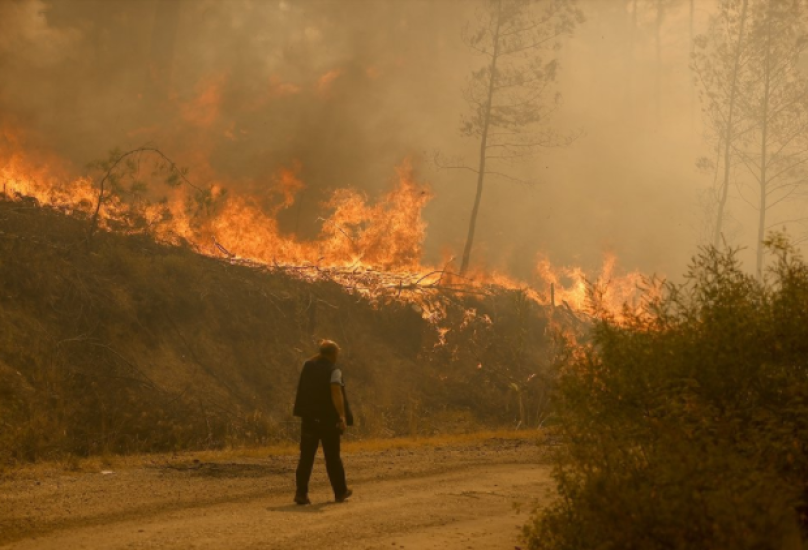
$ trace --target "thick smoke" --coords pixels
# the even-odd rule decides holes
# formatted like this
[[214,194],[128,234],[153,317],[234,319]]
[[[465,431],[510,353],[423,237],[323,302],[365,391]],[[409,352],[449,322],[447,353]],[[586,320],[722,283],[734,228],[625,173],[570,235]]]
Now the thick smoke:
[[[389,190],[397,166],[409,157],[436,193],[426,210],[428,262],[461,252],[474,191],[473,173],[438,169],[432,161],[435,151],[473,161],[477,144],[459,136],[458,125],[465,107],[461,91],[469,72],[485,61],[472,55],[460,39],[463,22],[475,17],[474,2],[455,0],[227,0],[5,0],[0,3],[0,122],[24,129],[28,147],[51,150],[71,161],[77,170],[114,147],[133,148],[149,142],[191,169],[189,177],[202,185],[221,183],[236,193],[266,194],[278,169],[298,165],[303,187],[293,208],[280,212],[281,229],[308,238],[316,235],[324,201],[333,189],[354,186],[373,196]],[[626,268],[677,274],[700,240],[704,219],[699,197],[710,177],[695,170],[694,160],[705,153],[699,112],[688,67],[689,25],[686,3],[673,4],[662,23],[658,56],[653,3],[643,2],[635,25],[627,1],[595,0],[580,3],[588,19],[559,52],[562,64],[558,85],[564,101],[553,123],[559,130],[581,134],[574,143],[513,166],[514,175],[540,182],[532,187],[491,179],[484,192],[475,257],[476,263],[531,278],[539,252],[560,264],[598,265],[604,251],[614,252]],[[704,26],[705,11],[696,13],[696,33]]]

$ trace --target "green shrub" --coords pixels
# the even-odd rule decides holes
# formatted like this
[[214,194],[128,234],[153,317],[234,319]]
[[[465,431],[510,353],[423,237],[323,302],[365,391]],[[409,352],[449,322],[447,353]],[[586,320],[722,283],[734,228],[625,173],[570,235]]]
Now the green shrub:
[[559,498],[550,508],[538,511],[524,532],[531,550],[591,549],[780,548],[799,543],[799,527],[805,528],[808,487],[808,267],[781,237],[767,243],[778,259],[767,280],[761,283],[743,272],[733,251],[704,250],[695,258],[683,285],[666,284],[650,296],[640,312],[625,311],[622,321],[603,313],[594,329],[592,344],[568,350],[558,382],[559,430],[563,443],[555,458]]

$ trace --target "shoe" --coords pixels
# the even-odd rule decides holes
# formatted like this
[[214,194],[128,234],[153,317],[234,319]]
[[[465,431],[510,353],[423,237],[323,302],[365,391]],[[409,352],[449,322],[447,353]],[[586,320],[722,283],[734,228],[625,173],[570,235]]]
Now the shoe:
[[296,494],[294,498],[294,502],[298,505],[307,505],[311,504],[311,502],[308,496],[300,494]]
[[335,502],[340,503],[342,503],[352,496],[353,492],[351,489],[347,489],[346,492],[341,495],[335,496]]

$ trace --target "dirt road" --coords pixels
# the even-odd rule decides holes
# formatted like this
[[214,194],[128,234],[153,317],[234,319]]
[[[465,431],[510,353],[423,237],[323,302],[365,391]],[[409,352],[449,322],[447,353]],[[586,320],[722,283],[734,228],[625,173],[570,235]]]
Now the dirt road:
[[444,446],[345,454],[344,461],[355,496],[346,504],[334,504],[320,459],[315,465],[310,506],[300,507],[290,504],[293,488],[294,455],[226,461],[194,462],[192,457],[105,473],[98,472],[71,474],[57,472],[16,475],[0,482],[0,548],[31,549],[172,549],[298,549],[303,548],[398,549],[512,549],[519,546],[519,528],[526,522],[534,503],[547,502],[553,493],[547,466],[542,465],[542,450],[529,440],[493,440]]

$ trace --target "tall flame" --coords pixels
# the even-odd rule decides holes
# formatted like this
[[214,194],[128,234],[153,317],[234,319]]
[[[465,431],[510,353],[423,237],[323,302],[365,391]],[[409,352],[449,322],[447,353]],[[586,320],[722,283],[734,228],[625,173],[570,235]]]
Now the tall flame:
[[[546,291],[553,305],[566,305],[577,311],[587,311],[594,305],[618,315],[625,304],[636,309],[638,300],[646,287],[646,282],[642,273],[635,271],[618,275],[616,268],[617,260],[615,254],[606,254],[599,272],[587,274],[580,266],[555,266],[545,257],[540,257],[537,263],[536,272],[541,281],[546,285]],[[593,299],[600,303],[591,304]]]
[[[306,186],[300,177],[302,167],[296,160],[269,177],[262,196],[225,194],[226,183],[212,183],[207,199],[216,206],[208,209],[192,208],[193,192],[187,186],[171,190],[167,201],[125,201],[115,195],[107,196],[99,213],[101,227],[125,228],[130,231],[148,231],[161,242],[188,242],[200,253],[287,270],[308,278],[329,278],[376,301],[390,296],[413,303],[424,317],[436,322],[445,314],[445,306],[436,297],[440,292],[489,286],[522,290],[528,298],[542,304],[568,305],[573,311],[586,311],[588,286],[593,282],[601,289],[602,306],[618,314],[623,303],[635,301],[643,277],[637,272],[616,276],[616,257],[607,256],[599,273],[589,277],[580,267],[554,267],[546,257],[538,259],[536,272],[545,289],[535,288],[502,274],[480,272],[467,279],[458,278],[447,266],[442,269],[422,264],[423,248],[427,227],[421,212],[433,196],[427,185],[416,181],[410,161],[405,161],[397,169],[398,185],[374,203],[355,189],[337,189],[323,205],[320,234],[314,240],[301,240],[297,235],[280,230],[277,214],[295,204],[297,194]],[[69,177],[71,167],[53,155],[37,153],[35,162],[26,152],[23,134],[8,125],[0,128],[0,188],[6,201],[30,196],[42,204],[68,212],[92,213],[100,194],[94,182],[86,177]],[[196,122],[207,125],[215,107],[216,85],[215,81],[199,97],[212,108]],[[145,224],[132,223],[135,217],[145,220]]]

